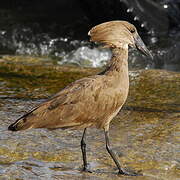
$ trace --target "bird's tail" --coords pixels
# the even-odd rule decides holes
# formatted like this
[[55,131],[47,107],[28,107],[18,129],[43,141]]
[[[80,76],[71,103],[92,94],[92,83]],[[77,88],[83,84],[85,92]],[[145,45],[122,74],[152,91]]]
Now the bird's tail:
[[28,120],[29,117],[32,116],[32,112],[36,109],[38,108],[36,108],[26,114],[22,116],[13,123],[8,127],[8,130],[13,131],[25,130],[26,129],[32,128],[32,123],[29,121]]
[[8,130],[13,131],[17,131],[25,129],[28,129],[24,127],[25,121],[24,123],[24,118],[21,119],[19,119],[8,127]]

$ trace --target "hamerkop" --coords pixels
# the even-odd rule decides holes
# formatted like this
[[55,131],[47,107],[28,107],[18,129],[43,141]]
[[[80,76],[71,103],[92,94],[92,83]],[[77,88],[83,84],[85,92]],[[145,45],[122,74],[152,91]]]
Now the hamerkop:
[[120,174],[129,175],[137,175],[137,173],[127,172],[122,168],[115,154],[110,147],[109,136],[109,125],[111,121],[117,114],[125,102],[127,98],[129,86],[128,67],[128,46],[135,47],[147,55],[151,55],[138,34],[135,26],[125,21],[110,21],[98,25],[92,28],[88,34],[91,38],[92,41],[101,43],[112,49],[112,57],[105,70],[101,73],[75,81],[63,89],[53,97],[18,119],[17,121],[10,125],[8,129],[12,131],[16,131],[34,128],[42,128],[55,129],[60,128],[64,129],[68,128],[73,129],[84,129],[81,141],[81,147],[83,159],[83,170],[88,172],[86,156],[86,145],[85,141],[86,137],[86,128],[93,127],[104,130],[106,143],[106,148],[116,165]]

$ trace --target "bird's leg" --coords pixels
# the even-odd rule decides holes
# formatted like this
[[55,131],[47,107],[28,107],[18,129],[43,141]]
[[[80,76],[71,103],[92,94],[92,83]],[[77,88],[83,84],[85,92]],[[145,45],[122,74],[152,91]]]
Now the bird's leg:
[[106,144],[106,148],[108,152],[112,158],[116,165],[119,171],[119,173],[123,174],[123,171],[120,165],[120,163],[119,163],[115,154],[112,150],[110,146],[109,137],[109,131],[105,131],[105,136]]
[[86,141],[85,143],[86,139],[86,129],[85,127],[81,141],[81,148],[83,160],[83,171],[87,171],[90,172],[88,169],[88,167],[86,155]]
[[123,169],[121,167],[116,155],[115,154],[112,150],[110,146],[109,137],[109,131],[108,130],[104,130],[106,143],[106,148],[111,157],[116,165],[119,171],[119,174],[133,176],[137,176],[142,174],[138,174],[134,172],[127,172]]

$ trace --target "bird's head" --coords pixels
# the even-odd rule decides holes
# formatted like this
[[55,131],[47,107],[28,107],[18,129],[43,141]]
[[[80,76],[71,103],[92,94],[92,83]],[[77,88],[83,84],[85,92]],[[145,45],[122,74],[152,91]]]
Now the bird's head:
[[131,24],[126,21],[109,21],[111,22],[106,22],[98,25],[92,28],[88,33],[88,34],[91,38],[90,39],[91,41],[96,42],[103,43],[106,47],[117,48],[128,48],[128,46],[135,47],[139,50],[144,54],[150,56],[152,59],[152,56],[150,52],[145,45],[139,35],[134,25]]

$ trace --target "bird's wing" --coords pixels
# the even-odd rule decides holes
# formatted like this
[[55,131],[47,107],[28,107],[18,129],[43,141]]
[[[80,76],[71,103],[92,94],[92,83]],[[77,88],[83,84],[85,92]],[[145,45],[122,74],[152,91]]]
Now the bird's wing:
[[46,102],[42,104],[34,110],[24,116],[24,122],[27,128],[48,128],[73,127],[82,125],[84,123],[91,125],[92,121],[96,119],[100,113],[106,110],[105,106],[109,103],[111,104],[112,99],[110,95],[106,89],[106,83],[103,82],[103,76],[96,75],[88,78],[84,78],[80,80],[76,81],[65,88],[58,93],[52,98]]

